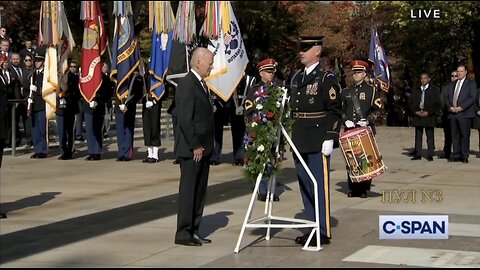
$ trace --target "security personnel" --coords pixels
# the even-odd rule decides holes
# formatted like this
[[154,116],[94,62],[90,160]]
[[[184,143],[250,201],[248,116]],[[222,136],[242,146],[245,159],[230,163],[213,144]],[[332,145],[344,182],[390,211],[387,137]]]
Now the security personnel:
[[129,161],[132,159],[133,149],[133,139],[135,124],[136,106],[137,102],[141,100],[144,94],[144,79],[140,74],[138,68],[132,74],[128,83],[128,96],[122,100],[119,99],[118,94],[115,95],[115,104],[114,109],[115,113],[116,127],[118,151],[118,156],[116,161]]
[[[341,94],[344,101],[343,112],[343,118],[346,131],[347,130],[360,126],[364,127],[369,125],[372,129],[372,131],[375,135],[375,120],[378,116],[383,106],[379,93],[376,88],[368,84],[365,79],[368,66],[367,62],[360,60],[355,60],[350,63],[354,84],[352,87],[343,89]],[[352,183],[347,166],[347,174],[349,190],[348,197],[359,197],[366,198],[371,185],[371,179],[363,182]]]
[[[255,84],[251,86],[247,94],[247,99],[245,103],[246,115],[249,120],[256,106],[255,97],[254,93],[260,88],[265,85],[274,85],[283,86],[283,83],[275,79],[275,75],[276,71],[277,63],[273,58],[268,58],[258,63],[256,67],[260,76],[260,80]],[[266,201],[267,196],[267,192],[268,180],[262,179],[260,183],[258,193],[257,200],[262,201]],[[279,196],[274,193],[273,198],[274,201],[279,201]],[[246,121],[250,123],[250,120]]]
[[[320,239],[322,244],[328,244],[331,238],[329,184],[330,159],[334,146],[334,141],[338,140],[341,125],[342,109],[342,104],[338,82],[332,71],[322,72],[319,62],[322,49],[322,37],[302,37],[300,41],[300,59],[305,68],[294,74],[290,83],[290,104],[294,121],[292,129],[292,140],[298,151],[315,178],[317,183],[320,230]],[[315,205],[314,186],[311,180],[295,152],[294,160],[307,220],[315,221]],[[295,243],[304,245],[308,239],[309,233],[296,238]],[[316,235],[310,243],[316,245]]]
[[42,92],[44,71],[44,65],[46,49],[47,48],[41,47],[37,49],[35,56],[35,69],[32,74],[33,79],[29,78],[30,81],[34,83],[30,85],[30,94],[28,100],[31,110],[33,143],[35,152],[30,158],[35,159],[39,159],[46,158],[48,153],[47,134],[46,103],[42,96]]
[[67,160],[72,159],[74,148],[74,143],[75,137],[74,132],[75,120],[75,116],[79,111],[80,90],[79,89],[79,76],[75,71],[77,67],[77,63],[72,61],[70,64],[70,70],[67,74],[67,83],[62,82],[60,87],[57,89],[56,114],[57,127],[58,127],[59,142],[62,152],[58,159],[61,160]]

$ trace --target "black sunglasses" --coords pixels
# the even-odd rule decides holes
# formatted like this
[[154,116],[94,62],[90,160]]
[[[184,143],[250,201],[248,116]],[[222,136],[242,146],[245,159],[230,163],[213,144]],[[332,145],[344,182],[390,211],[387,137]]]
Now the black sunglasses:
[[23,61],[27,62],[31,62],[33,60],[31,59],[26,59]]

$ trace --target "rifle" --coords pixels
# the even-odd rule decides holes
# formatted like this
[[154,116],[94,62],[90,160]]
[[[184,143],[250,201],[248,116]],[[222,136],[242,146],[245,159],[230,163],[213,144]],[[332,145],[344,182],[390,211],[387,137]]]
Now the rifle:
[[[30,87],[29,98],[28,96],[27,102],[27,116],[30,117],[32,116],[32,112],[33,96],[33,92]],[[30,86],[32,86],[33,84],[33,79],[34,73],[33,71],[31,77],[30,82]],[[32,102],[28,102],[30,100],[32,100]]]

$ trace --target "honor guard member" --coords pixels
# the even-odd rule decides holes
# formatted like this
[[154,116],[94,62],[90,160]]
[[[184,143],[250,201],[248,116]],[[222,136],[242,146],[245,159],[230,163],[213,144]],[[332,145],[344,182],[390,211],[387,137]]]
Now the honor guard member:
[[133,149],[133,139],[135,124],[136,106],[137,102],[141,100],[144,94],[144,79],[140,74],[138,68],[131,74],[128,84],[128,95],[120,101],[117,93],[115,96],[115,104],[114,108],[115,112],[116,127],[118,151],[118,156],[116,161],[129,161],[132,159]]
[[[156,163],[159,161],[158,154],[159,147],[161,146],[161,114],[162,100],[168,96],[167,85],[160,85],[156,87],[164,87],[164,91],[162,97],[158,97],[155,93],[156,88],[152,89],[148,86],[143,99],[142,104],[143,102],[142,113],[143,127],[144,143],[146,147],[147,145],[148,156],[141,162],[146,163]],[[146,79],[145,82],[150,82],[150,79]]]
[[70,71],[67,73],[66,82],[61,82],[60,86],[57,90],[56,113],[57,128],[58,128],[59,143],[63,153],[57,158],[60,160],[67,160],[72,159],[73,155],[75,135],[74,132],[75,120],[75,116],[79,111],[80,90],[79,89],[79,77],[76,73],[77,63],[72,61],[69,66]]
[[88,156],[84,160],[93,161],[101,160],[101,156],[103,147],[103,126],[106,106],[105,103],[110,101],[112,94],[112,83],[110,79],[106,74],[102,73],[102,82],[100,87],[92,101],[87,103],[84,98],[82,101],[82,105],[81,109],[84,113],[86,128],[88,152]]
[[244,94],[246,91],[246,85],[251,85],[255,79],[248,75],[244,74],[233,95],[225,102],[216,95],[213,95],[214,103],[215,133],[214,150],[210,164],[215,166],[220,164],[223,142],[223,133],[224,127],[229,121],[231,125],[231,131],[233,150],[233,166],[242,166],[243,164],[244,153],[243,138],[245,131],[244,107],[241,105],[244,101]]
[[[350,63],[354,84],[353,86],[342,90],[342,97],[344,102],[343,109],[343,118],[346,131],[360,126],[361,127],[371,126],[373,134],[375,134],[375,120],[378,116],[383,106],[379,93],[376,88],[368,84],[365,79],[368,66],[367,62],[360,60],[355,60]],[[371,185],[371,179],[363,182],[352,183],[347,166],[348,187],[349,187],[348,197],[359,197],[366,198]]]
[[[329,244],[331,236],[329,183],[330,159],[334,146],[334,141],[338,141],[341,124],[342,106],[340,88],[333,72],[329,71],[322,71],[319,62],[322,49],[322,37],[302,37],[300,43],[300,51],[299,56],[304,68],[293,75],[290,84],[290,104],[294,121],[292,129],[292,140],[306,164],[317,181],[318,201],[321,244]],[[315,221],[315,205],[314,186],[311,180],[296,154],[294,153],[294,161],[296,169],[306,216],[308,220]],[[295,243],[305,245],[310,233],[296,238]],[[309,244],[316,245],[316,235]]]
[[46,103],[42,96],[42,92],[44,71],[44,65],[46,49],[44,46],[37,49],[35,56],[34,65],[35,69],[29,79],[31,83],[29,97],[27,100],[27,104],[31,106],[32,130],[32,136],[35,153],[29,158],[36,159],[46,158],[48,153],[47,134]]
[[[260,88],[265,85],[275,86],[274,85],[282,86],[282,83],[274,79],[276,71],[277,63],[273,58],[268,58],[258,63],[256,67],[259,73],[260,79],[257,83],[251,86],[247,94],[247,99],[245,103],[245,107],[247,119],[247,122],[252,122],[250,121],[252,113],[255,109],[256,105],[254,93]],[[260,183],[258,193],[257,200],[262,201],[266,201],[267,193],[268,180],[262,179]],[[276,194],[274,194],[273,199],[275,201],[279,201],[279,196]]]

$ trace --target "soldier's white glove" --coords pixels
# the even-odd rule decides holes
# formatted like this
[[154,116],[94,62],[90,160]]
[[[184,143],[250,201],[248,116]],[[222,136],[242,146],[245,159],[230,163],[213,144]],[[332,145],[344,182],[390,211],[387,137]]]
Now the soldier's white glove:
[[358,124],[358,125],[362,127],[366,127],[368,125],[368,121],[366,119],[362,119],[356,123]]
[[59,104],[62,105],[66,105],[66,100],[63,98],[62,97],[59,101]]
[[32,98],[28,98],[27,101],[28,104],[33,104],[34,103]]
[[152,107],[154,104],[152,101],[147,101],[145,105],[147,109]]
[[89,107],[92,109],[95,109],[97,105],[97,102],[96,101],[92,101],[89,103]]
[[30,91],[36,92],[37,91],[37,87],[34,85],[30,85]]
[[125,113],[127,110],[127,106],[125,104],[121,104],[120,103],[119,108],[122,113]]
[[480,111],[477,111],[477,115],[480,116]]
[[348,128],[354,128],[355,126],[354,122],[350,120],[346,120],[348,121],[345,121],[345,126]]
[[322,145],[322,152],[323,154],[328,156],[332,154],[333,150],[334,140],[325,140]]

